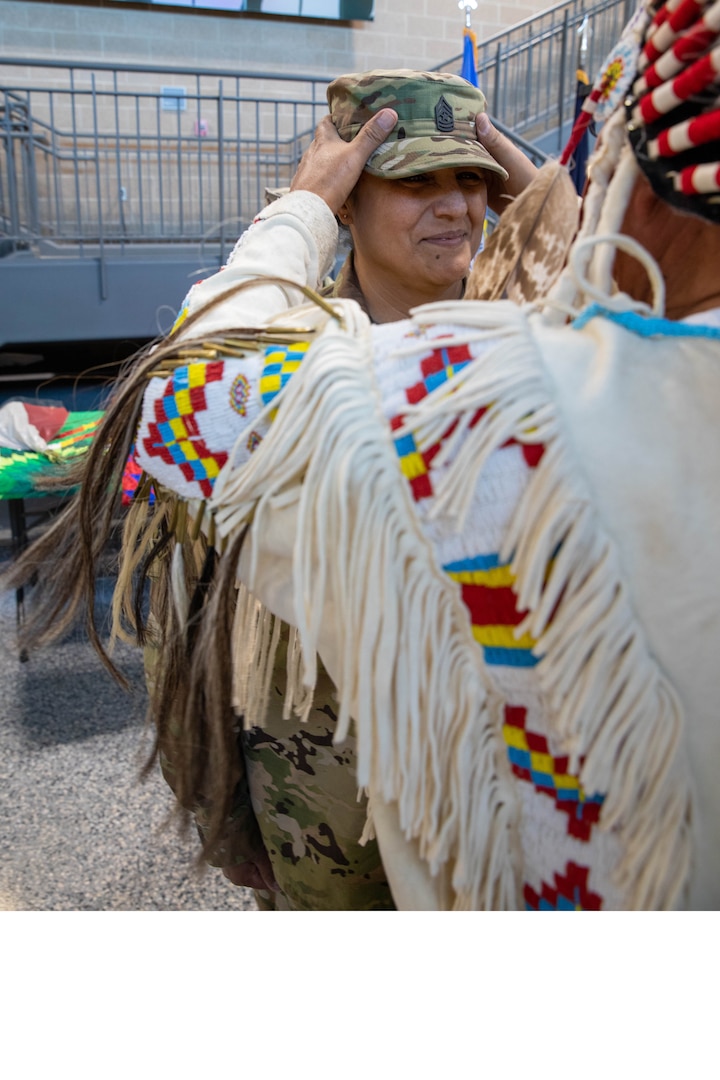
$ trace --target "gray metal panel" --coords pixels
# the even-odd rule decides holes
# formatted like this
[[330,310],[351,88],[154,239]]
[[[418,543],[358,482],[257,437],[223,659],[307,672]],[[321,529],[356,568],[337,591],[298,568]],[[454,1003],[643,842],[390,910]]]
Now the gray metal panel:
[[160,253],[149,259],[135,252],[114,258],[105,251],[104,272],[100,258],[38,257],[28,253],[17,253],[0,259],[0,294],[3,298],[0,320],[0,347],[35,342],[87,341],[95,339],[154,338],[168,331],[187,291],[194,282],[220,268],[219,257],[209,258],[206,252],[203,263],[196,249],[173,257]]

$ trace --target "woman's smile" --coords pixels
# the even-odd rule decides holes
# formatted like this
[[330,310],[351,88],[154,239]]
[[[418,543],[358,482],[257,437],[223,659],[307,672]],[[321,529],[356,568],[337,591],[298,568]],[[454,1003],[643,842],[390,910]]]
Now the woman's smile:
[[411,307],[432,301],[459,298],[472,260],[480,247],[487,203],[486,175],[480,168],[450,167],[405,178],[383,179],[364,172],[344,208],[352,236],[355,270],[372,317],[377,321],[406,316]]
[[435,244],[444,247],[457,246],[465,243],[468,237],[467,231],[463,230],[456,230],[456,231],[442,233],[426,237],[422,242],[430,244]]

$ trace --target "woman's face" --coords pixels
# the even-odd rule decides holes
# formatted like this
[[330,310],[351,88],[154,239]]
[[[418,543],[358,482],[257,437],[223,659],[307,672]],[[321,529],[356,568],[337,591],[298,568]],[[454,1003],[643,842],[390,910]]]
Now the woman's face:
[[364,172],[346,205],[354,244],[356,270],[362,286],[364,277],[375,286],[387,282],[394,290],[417,294],[419,301],[441,297],[467,276],[471,260],[480,247],[487,204],[487,187],[484,171],[473,167],[450,167],[402,179],[379,178]]

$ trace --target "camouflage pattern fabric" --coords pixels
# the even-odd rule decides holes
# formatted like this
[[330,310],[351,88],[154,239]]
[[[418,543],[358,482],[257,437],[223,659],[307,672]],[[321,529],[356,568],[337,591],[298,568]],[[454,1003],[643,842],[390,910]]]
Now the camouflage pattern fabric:
[[375,840],[362,846],[358,843],[366,823],[367,799],[358,797],[355,764],[355,740],[350,736],[341,747],[332,745],[337,705],[333,684],[320,663],[313,707],[306,723],[282,717],[285,688],[285,646],[281,642],[276,661],[271,702],[265,725],[245,732],[243,742],[246,773],[253,808],[281,894],[256,893],[260,909],[321,910],[394,910],[394,906]]
[[508,174],[476,139],[475,116],[486,110],[486,100],[481,91],[459,76],[440,72],[421,72],[400,69],[392,71],[372,71],[340,76],[329,85],[327,95],[332,121],[344,141],[351,141],[367,121],[382,108],[391,107],[398,113],[398,121],[390,137],[370,157],[364,169],[371,174],[384,178],[402,178],[441,168],[471,166],[496,173],[507,179]]
[[[336,718],[335,688],[319,661],[314,704],[306,724],[296,718],[282,719],[286,676],[287,630],[284,626],[273,673],[273,690],[265,725],[243,732],[235,765],[236,783],[232,809],[222,834],[206,862],[218,868],[255,860],[264,847],[268,851],[280,893],[254,892],[259,910],[394,910],[394,906],[376,841],[358,844],[366,823],[367,798],[357,796],[355,740],[350,736],[341,747],[333,747],[332,739]],[[173,741],[178,733],[167,731],[160,755],[161,772],[174,792]],[[150,693],[154,687],[158,653],[152,644],[144,648],[145,678]],[[190,807],[200,836],[205,834],[209,807],[198,802]],[[151,612],[149,625],[157,631],[157,624]]]

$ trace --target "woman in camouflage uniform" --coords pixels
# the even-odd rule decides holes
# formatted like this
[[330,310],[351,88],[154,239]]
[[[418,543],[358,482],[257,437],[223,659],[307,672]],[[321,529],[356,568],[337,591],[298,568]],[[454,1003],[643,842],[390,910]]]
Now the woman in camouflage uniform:
[[[338,221],[350,231],[353,248],[334,285],[332,294],[357,300],[374,323],[404,318],[419,303],[462,297],[469,266],[480,247],[489,193],[493,207],[502,212],[505,198],[522,190],[536,172],[533,165],[492,127],[486,115],[484,94],[456,75],[403,70],[340,76],[328,87],[329,114],[320,124],[287,194],[262,211],[238,243],[225,269],[191,289],[180,316],[190,317],[239,280],[272,273],[318,288],[335,260]],[[205,856],[236,884],[256,887],[259,907],[301,909],[386,909],[394,907],[374,839],[360,844],[366,824],[366,798],[356,790],[353,736],[339,749],[332,744],[337,709],[333,684],[321,666],[310,715],[301,726],[294,717],[284,717],[287,634],[283,634],[275,665],[265,724],[242,732],[234,805],[220,837],[214,837]],[[264,318],[288,305],[287,295],[275,287],[271,298],[260,301],[256,290],[241,294],[195,321],[193,334],[221,325],[254,324],[260,302]],[[175,784],[172,762],[182,751],[166,731],[161,760],[167,780]],[[194,811],[202,833],[206,814],[198,802],[185,803]],[[498,160],[479,141],[480,134]]]

